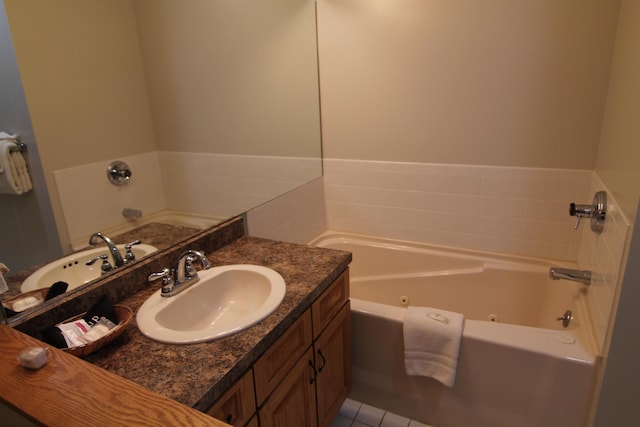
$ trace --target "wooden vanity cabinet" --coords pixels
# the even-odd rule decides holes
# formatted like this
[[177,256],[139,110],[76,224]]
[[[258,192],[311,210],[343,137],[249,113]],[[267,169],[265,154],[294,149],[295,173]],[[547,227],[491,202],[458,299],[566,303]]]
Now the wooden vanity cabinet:
[[312,331],[311,314],[308,309],[254,364],[254,376],[257,402],[259,407],[270,396],[278,385],[294,368],[298,360],[307,350],[311,345],[313,340]]
[[[350,307],[348,297],[349,276],[347,270],[316,300],[299,321],[306,324],[308,316],[311,317],[313,342],[310,342],[303,356],[298,358],[294,352],[282,355],[296,362],[295,366],[289,370],[263,404],[258,400],[258,413],[261,427],[304,426],[330,426],[351,389],[351,338]],[[261,364],[262,358],[253,366],[257,385]],[[283,336],[270,350],[284,344],[287,338]]]
[[[321,427],[330,426],[351,389],[351,320],[348,296],[349,275],[347,269],[312,305],[255,363],[252,368],[206,412],[211,415],[237,427],[250,426],[271,427]],[[255,411],[258,415],[252,419]]]
[[261,427],[282,427],[286,426],[297,427],[317,427],[317,416],[315,380],[314,368],[309,363],[313,358],[313,348],[308,348],[305,354],[297,361],[292,370],[288,372],[281,382],[258,411],[258,415]]
[[316,368],[318,372],[316,382],[317,410],[318,426],[330,426],[340,408],[347,397],[351,389],[351,326],[350,305],[348,300],[333,320],[320,335],[314,344]]
[[254,384],[252,371],[249,370],[209,409],[206,413],[231,425],[240,427],[245,426],[254,415],[256,411],[256,403],[254,393]]

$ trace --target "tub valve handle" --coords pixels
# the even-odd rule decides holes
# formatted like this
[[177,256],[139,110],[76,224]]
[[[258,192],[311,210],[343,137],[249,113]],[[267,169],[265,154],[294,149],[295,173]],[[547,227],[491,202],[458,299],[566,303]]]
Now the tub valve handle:
[[569,215],[577,217],[577,221],[573,227],[576,231],[580,224],[582,218],[590,218],[591,231],[598,233],[602,232],[606,216],[607,202],[606,192],[602,191],[597,191],[594,196],[591,205],[583,204],[570,203],[569,210]]
[[557,318],[558,321],[562,321],[562,327],[567,328],[573,318],[571,310],[566,310],[563,315],[563,316]]

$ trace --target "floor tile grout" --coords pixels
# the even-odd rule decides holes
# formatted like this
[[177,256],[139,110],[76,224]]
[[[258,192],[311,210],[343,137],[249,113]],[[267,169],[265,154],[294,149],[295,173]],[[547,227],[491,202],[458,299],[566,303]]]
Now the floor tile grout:
[[427,424],[407,418],[361,402],[351,399],[347,399],[342,406],[337,417],[332,424],[332,427],[428,427],[432,427]]

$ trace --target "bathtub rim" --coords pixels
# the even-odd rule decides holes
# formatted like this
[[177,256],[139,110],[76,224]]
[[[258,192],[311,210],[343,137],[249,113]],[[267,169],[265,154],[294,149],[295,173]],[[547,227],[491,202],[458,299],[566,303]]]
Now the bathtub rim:
[[543,258],[470,249],[406,240],[397,239],[374,235],[369,235],[344,231],[326,230],[309,241],[308,244],[312,246],[318,246],[318,243],[326,241],[334,241],[342,243],[351,243],[361,241],[369,243],[374,242],[372,246],[401,250],[406,250],[416,253],[440,253],[444,252],[454,257],[471,259],[477,261],[483,262],[490,266],[497,265],[511,269],[507,264],[512,264],[519,267],[524,264],[528,267],[527,271],[547,271],[550,265],[571,268],[577,268],[577,263],[572,261]]

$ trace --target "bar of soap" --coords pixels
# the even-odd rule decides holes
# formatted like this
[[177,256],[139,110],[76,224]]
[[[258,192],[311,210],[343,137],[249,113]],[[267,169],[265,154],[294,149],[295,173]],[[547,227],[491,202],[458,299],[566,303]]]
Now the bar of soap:
[[42,303],[44,300],[41,295],[36,296],[28,296],[17,300],[13,302],[12,311],[20,312],[32,307],[36,306]]
[[17,359],[21,366],[31,369],[39,369],[43,366],[48,362],[47,348],[43,347],[25,347],[18,355]]

